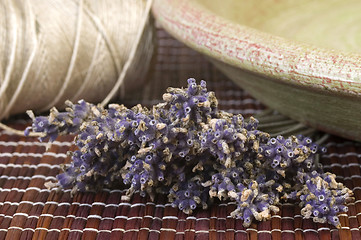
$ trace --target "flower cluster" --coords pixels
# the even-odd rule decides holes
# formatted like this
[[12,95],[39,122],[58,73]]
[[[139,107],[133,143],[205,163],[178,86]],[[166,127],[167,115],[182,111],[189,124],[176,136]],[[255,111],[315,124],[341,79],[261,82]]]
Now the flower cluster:
[[157,193],[166,193],[171,203],[186,213],[190,213],[199,206],[206,208],[216,197],[220,200],[231,200],[237,202],[237,207],[231,215],[244,220],[244,226],[249,226],[253,219],[261,221],[269,219],[272,211],[276,213],[280,210],[277,206],[282,200],[299,200],[304,217],[311,217],[318,222],[328,222],[339,227],[337,213],[348,210],[344,203],[353,193],[341,184],[335,181],[335,176],[329,173],[324,173],[316,160],[319,153],[323,153],[325,149],[320,147],[309,138],[302,136],[293,136],[286,138],[279,136],[272,138],[268,134],[257,129],[258,121],[252,117],[246,121],[240,114],[236,115],[217,109],[218,103],[214,93],[207,90],[205,80],[198,85],[194,79],[188,79],[188,88],[168,88],[163,97],[164,102],[158,104],[149,109],[138,105],[130,109],[122,105],[111,104],[107,109],[81,101],[77,104],[67,103],[68,107],[65,112],[59,112],[54,107],[48,117],[36,117],[30,112],[34,124],[25,131],[31,131],[43,133],[42,141],[48,138],[52,141],[60,134],[76,133],[74,142],[78,149],[71,153],[72,162],[64,168],[64,172],[57,176],[59,188],[72,188],[72,192],[93,190],[120,185],[128,189],[127,194],[128,198],[135,192],[152,197]]
[[311,174],[302,176],[300,179],[300,181],[304,182],[303,188],[297,193],[301,201],[300,206],[302,207],[301,211],[303,216],[307,218],[313,217],[314,222],[324,223],[328,222],[338,227],[341,227],[339,219],[337,216],[338,212],[348,212],[348,207],[344,205],[346,201],[352,194],[352,193],[348,188],[344,188],[342,184],[336,182],[335,179],[336,175],[328,173],[320,174],[316,171],[313,171]]
[[48,117],[43,116],[35,117],[32,111],[27,111],[28,115],[32,118],[33,122],[32,127],[28,127],[25,131],[26,137],[30,132],[31,130],[45,134],[45,136],[40,138],[40,142],[50,137],[50,141],[54,141],[58,136],[60,134],[65,135],[63,134],[77,133],[79,130],[81,124],[85,121],[94,117],[99,111],[94,105],[88,103],[82,100],[75,105],[69,101],[66,101],[67,109],[66,107],[67,112],[58,112],[57,108],[52,108]]

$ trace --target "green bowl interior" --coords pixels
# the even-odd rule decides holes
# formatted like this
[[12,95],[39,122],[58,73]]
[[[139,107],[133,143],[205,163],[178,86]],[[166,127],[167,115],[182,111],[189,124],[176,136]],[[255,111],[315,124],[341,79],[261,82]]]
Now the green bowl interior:
[[251,27],[271,34],[289,39],[312,44],[319,47],[340,50],[346,52],[361,52],[361,31],[359,23],[361,19],[361,1],[353,0],[304,0],[300,1],[290,0],[224,0],[194,0],[199,4],[219,16],[239,24]]

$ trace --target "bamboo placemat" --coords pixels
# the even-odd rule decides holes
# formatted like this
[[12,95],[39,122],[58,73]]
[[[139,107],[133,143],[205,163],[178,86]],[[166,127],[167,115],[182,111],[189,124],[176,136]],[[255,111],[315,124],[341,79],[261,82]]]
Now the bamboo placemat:
[[[0,135],[0,239],[155,239],[278,239],[360,239],[361,213],[361,147],[359,143],[349,141],[336,137],[331,137],[327,143],[328,153],[322,156],[321,160],[326,170],[337,174],[337,179],[355,192],[355,202],[350,204],[348,213],[341,215],[342,230],[338,230],[327,224],[316,224],[308,219],[303,219],[297,206],[291,203],[282,204],[280,213],[272,216],[271,220],[264,222],[255,222],[248,228],[242,227],[242,221],[228,217],[235,207],[233,202],[215,204],[207,210],[197,210],[191,215],[186,215],[166,202],[166,196],[157,196],[154,202],[147,198],[141,198],[138,194],[129,202],[121,201],[124,191],[120,189],[108,189],[95,193],[78,193],[72,199],[69,190],[61,191],[49,190],[44,187],[44,182],[55,181],[55,176],[61,171],[59,164],[70,162],[65,152],[75,149],[71,142],[74,136],[62,136],[45,152],[46,143],[40,143],[36,139],[16,136],[1,130]],[[126,96],[122,102],[129,106],[139,103],[151,105],[160,101],[162,94],[168,86],[185,86],[188,77],[207,80],[208,88],[216,93],[221,109],[247,116],[260,112],[264,107],[214,68],[205,58],[176,41],[159,28],[157,32],[159,39],[158,52],[146,84],[140,87],[138,92]],[[10,125],[23,130],[29,122],[20,119],[8,121]]]

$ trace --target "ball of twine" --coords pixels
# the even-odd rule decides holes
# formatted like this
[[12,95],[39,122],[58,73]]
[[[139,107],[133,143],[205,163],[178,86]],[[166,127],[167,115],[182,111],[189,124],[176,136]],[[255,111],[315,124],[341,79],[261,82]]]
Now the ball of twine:
[[153,22],[150,15],[151,0],[75,0],[71,1],[57,0],[5,0],[0,2],[0,58],[0,120],[12,114],[24,112],[29,109],[39,111],[45,111],[54,106],[62,109],[64,102],[68,99],[74,102],[81,99],[91,102],[101,102],[104,106],[112,97],[135,88],[144,77],[154,50],[154,35]]

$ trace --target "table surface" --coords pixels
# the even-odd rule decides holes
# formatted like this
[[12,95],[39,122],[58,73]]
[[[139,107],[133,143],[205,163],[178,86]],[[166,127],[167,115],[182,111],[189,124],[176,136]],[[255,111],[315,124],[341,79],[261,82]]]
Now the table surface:
[[[55,176],[61,172],[60,164],[69,162],[66,152],[75,148],[72,144],[73,136],[62,136],[46,151],[46,143],[40,143],[34,138],[24,138],[1,130],[0,135],[0,239],[150,239],[312,239],[361,239],[360,231],[361,221],[361,177],[360,173],[361,161],[361,147],[359,143],[332,136],[325,144],[328,148],[328,153],[323,155],[321,159],[325,169],[336,174],[338,180],[355,192],[355,202],[349,204],[349,211],[340,217],[343,229],[339,230],[328,224],[315,224],[309,219],[303,219],[297,206],[288,202],[282,205],[280,213],[272,216],[271,220],[263,222],[255,222],[248,228],[242,227],[242,221],[228,217],[235,207],[233,202],[215,204],[206,210],[197,210],[191,215],[187,215],[167,203],[166,196],[157,196],[153,202],[148,198],[141,198],[138,194],[129,202],[120,200],[125,191],[107,189],[97,193],[79,193],[72,197],[69,190],[61,191],[49,190],[44,187],[44,182],[56,180]],[[237,86],[210,64],[204,57],[175,40],[161,29],[157,29],[158,43],[157,53],[148,75],[148,81],[134,93],[124,96],[121,102],[129,106],[140,103],[148,106],[160,102],[161,96],[168,86],[180,87],[186,85],[186,80],[190,77],[194,77],[198,80],[205,79],[210,90],[215,91],[221,109],[247,116],[256,114],[264,109],[263,105]],[[24,129],[29,122],[21,119],[13,119],[7,123],[18,129]]]

